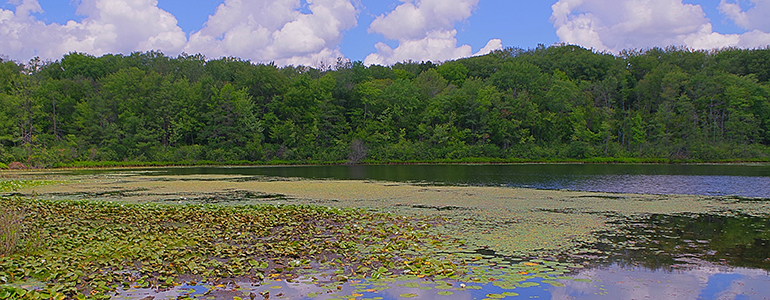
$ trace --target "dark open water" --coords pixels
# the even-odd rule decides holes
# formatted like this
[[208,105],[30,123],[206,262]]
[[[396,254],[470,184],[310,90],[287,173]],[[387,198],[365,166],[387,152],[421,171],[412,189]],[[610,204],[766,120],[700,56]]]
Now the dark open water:
[[322,179],[361,180],[377,180],[403,182],[416,182],[457,185],[506,186],[545,189],[560,189],[604,192],[658,194],[681,194],[770,198],[770,165],[675,165],[621,164],[514,164],[512,165],[362,165],[340,166],[288,166],[254,167],[209,167],[152,169],[150,174],[186,175],[199,174],[231,174]]

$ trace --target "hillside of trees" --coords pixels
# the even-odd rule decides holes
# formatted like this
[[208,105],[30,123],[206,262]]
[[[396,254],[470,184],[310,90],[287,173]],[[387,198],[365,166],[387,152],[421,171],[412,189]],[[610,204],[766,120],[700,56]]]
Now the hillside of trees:
[[320,68],[257,64],[235,58],[208,60],[202,55],[167,56],[158,52],[100,56],[72,53],[54,62],[0,60],[0,163],[18,161],[38,168],[76,161],[269,161],[273,160],[325,162],[464,159],[474,158],[538,160],[559,158],[576,159],[596,157],[680,159],[684,160],[769,159],[770,151],[770,49],[699,51],[674,48],[627,51],[617,56],[568,45],[524,49],[510,48],[481,56],[440,63],[406,62],[387,67],[342,60]]

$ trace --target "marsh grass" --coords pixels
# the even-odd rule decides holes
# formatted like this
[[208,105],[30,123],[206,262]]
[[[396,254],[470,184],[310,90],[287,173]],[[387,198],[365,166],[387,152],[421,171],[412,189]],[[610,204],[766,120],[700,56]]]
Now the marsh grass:
[[[24,249],[25,251],[38,247],[41,243],[39,236],[28,235],[24,240],[24,226],[23,222],[28,213],[20,203],[18,198],[0,198],[0,257],[5,256],[9,256],[16,251]],[[27,180],[5,180],[0,182],[0,192],[14,192],[24,188],[40,186],[53,183],[53,181]]]
[[14,205],[11,205],[0,208],[0,256],[4,256],[13,254],[20,242],[22,234],[22,222],[25,216],[25,212],[21,209]]

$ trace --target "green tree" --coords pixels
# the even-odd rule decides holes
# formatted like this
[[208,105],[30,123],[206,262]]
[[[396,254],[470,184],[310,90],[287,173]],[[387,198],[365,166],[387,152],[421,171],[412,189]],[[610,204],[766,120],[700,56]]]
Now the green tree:
[[236,90],[231,84],[227,84],[220,89],[214,89],[212,98],[204,103],[205,107],[204,116],[205,124],[202,130],[202,135],[207,141],[209,146],[216,148],[230,148],[237,147],[242,148],[251,145],[258,144],[262,141],[260,137],[262,130],[261,123],[255,116],[253,112],[253,104],[244,90]]
[[439,66],[436,70],[439,74],[451,84],[460,87],[465,81],[467,77],[468,73],[468,69],[463,64],[456,62],[448,62]]

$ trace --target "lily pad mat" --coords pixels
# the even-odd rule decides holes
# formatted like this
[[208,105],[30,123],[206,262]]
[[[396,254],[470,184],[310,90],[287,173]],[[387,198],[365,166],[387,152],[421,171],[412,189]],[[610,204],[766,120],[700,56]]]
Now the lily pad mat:
[[612,230],[610,222],[616,217],[645,214],[716,213],[737,213],[767,217],[770,203],[755,201],[741,201],[729,198],[682,195],[659,195],[619,194],[498,187],[458,186],[432,186],[387,182],[340,180],[305,180],[301,179],[222,175],[150,176],[127,173],[109,174],[72,177],[63,184],[42,186],[19,190],[23,195],[44,198],[86,198],[110,201],[196,203],[214,200],[222,204],[308,204],[335,207],[353,207],[397,214],[439,216],[447,221],[436,229],[479,248],[487,247],[501,253],[512,255],[534,255],[546,252],[563,252],[595,241],[594,232]]

